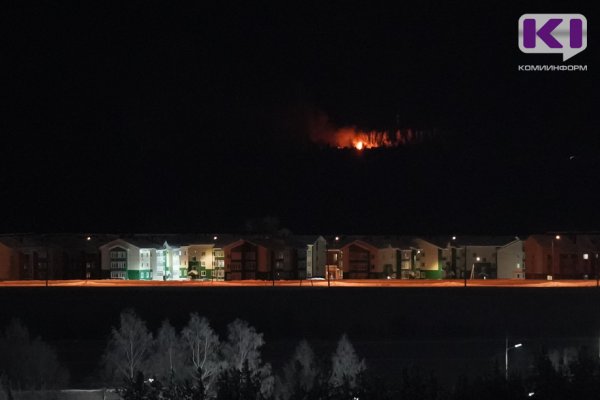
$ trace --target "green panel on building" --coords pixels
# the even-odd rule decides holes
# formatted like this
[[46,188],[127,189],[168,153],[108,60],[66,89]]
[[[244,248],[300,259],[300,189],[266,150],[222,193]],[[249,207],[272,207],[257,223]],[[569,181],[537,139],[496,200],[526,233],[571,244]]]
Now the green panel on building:
[[211,269],[207,269],[201,266],[199,270],[200,272],[199,278],[202,279],[212,279],[213,270]]
[[425,279],[442,279],[442,275],[443,271],[435,270],[421,270],[421,274],[425,273]]
[[127,273],[127,279],[132,280],[150,280],[152,277],[151,270],[128,270]]
[[139,280],[140,278],[140,271],[134,270],[128,270],[127,273],[127,279],[132,280]]

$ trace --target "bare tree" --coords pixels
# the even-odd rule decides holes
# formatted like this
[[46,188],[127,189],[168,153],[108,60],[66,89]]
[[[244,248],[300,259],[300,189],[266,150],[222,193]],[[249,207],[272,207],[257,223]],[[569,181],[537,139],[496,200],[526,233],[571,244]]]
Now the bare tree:
[[218,336],[211,327],[207,319],[203,317],[202,318],[196,313],[192,313],[187,325],[182,331],[182,338],[187,348],[190,361],[193,367],[193,372],[199,372],[203,384],[207,392],[211,392],[213,384],[219,373],[224,367],[224,363],[220,357],[220,342]]
[[152,353],[149,358],[147,364],[147,371],[164,382],[166,382],[172,378],[184,378],[184,348],[180,339],[174,327],[170,324],[168,320],[164,320],[161,325],[158,331],[152,347]]
[[351,388],[355,388],[357,384],[357,379],[361,373],[365,371],[366,368],[364,360],[360,360],[346,334],[343,334],[338,342],[336,351],[332,357],[332,372],[329,381],[330,385],[335,388],[348,384]]
[[256,370],[261,364],[260,348],[264,345],[263,333],[257,333],[255,328],[251,326],[245,321],[237,319],[228,325],[228,339],[224,349],[225,356],[231,367],[241,371],[245,361],[248,361],[248,366],[251,371]]
[[293,355],[283,369],[283,379],[281,391],[282,398],[286,400],[293,396],[297,392],[308,394],[313,388],[318,374],[318,369],[316,364],[314,351],[306,340],[302,340],[297,346]]
[[229,367],[240,372],[246,369],[252,377],[257,377],[261,383],[260,391],[263,396],[268,397],[272,394],[274,383],[270,364],[262,364],[260,349],[264,344],[263,334],[257,332],[255,328],[251,326],[245,321],[237,319],[228,325],[228,336],[223,351]]
[[135,377],[137,372],[140,371],[150,348],[152,344],[152,335],[148,330],[145,323],[137,316],[133,310],[129,309],[124,311],[120,314],[120,325],[118,329],[113,327],[110,339],[104,354],[104,359],[107,365],[113,367],[121,374],[132,381]]

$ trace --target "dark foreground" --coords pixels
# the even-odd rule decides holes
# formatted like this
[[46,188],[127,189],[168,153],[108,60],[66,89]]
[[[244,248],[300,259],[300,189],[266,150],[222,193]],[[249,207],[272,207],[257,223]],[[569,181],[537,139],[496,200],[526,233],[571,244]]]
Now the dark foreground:
[[115,288],[44,287],[16,288],[0,288],[0,326],[6,326],[12,317],[19,317],[34,335],[38,335],[58,348],[61,359],[70,370],[74,387],[90,382],[88,378],[96,368],[111,328],[118,324],[119,312],[132,306],[153,332],[166,317],[178,329],[184,326],[191,312],[206,316],[222,337],[227,324],[237,318],[245,319],[265,336],[264,360],[274,363],[275,369],[288,359],[298,341],[305,337],[324,357],[332,352],[340,335],[346,332],[361,356],[366,358],[369,369],[388,379],[393,379],[403,367],[419,367],[422,371],[433,370],[442,381],[452,382],[460,373],[477,374],[497,361],[503,366],[506,334],[511,342],[523,342],[523,348],[511,352],[511,368],[526,372],[532,356],[544,346],[548,349],[585,346],[598,353],[598,338],[600,334],[600,291],[595,288],[387,288],[292,288],[248,287],[230,288],[208,287],[137,287]]

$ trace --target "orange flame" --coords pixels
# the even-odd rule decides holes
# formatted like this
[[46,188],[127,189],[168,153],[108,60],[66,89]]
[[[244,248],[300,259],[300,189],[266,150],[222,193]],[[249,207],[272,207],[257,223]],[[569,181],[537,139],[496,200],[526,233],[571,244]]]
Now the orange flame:
[[381,147],[392,147],[412,141],[413,137],[412,131],[409,130],[405,132],[397,131],[392,133],[387,131],[361,131],[353,127],[346,127],[337,130],[333,136],[334,145],[339,148],[355,148],[359,150],[376,148]]
[[340,149],[347,148],[353,148],[359,150],[370,149],[384,147],[395,147],[415,142],[423,139],[423,132],[416,132],[411,129],[380,131],[373,130],[369,131],[361,130],[354,126],[347,126],[340,128],[336,127],[328,118],[324,113],[316,112],[308,118],[308,128],[311,140],[317,143],[326,144]]

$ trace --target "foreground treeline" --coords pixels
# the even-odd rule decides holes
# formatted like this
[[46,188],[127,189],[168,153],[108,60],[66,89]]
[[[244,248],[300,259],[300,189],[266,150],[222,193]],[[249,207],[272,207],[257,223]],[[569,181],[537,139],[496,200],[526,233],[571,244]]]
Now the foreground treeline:
[[187,324],[179,333],[166,319],[154,335],[148,330],[145,323],[130,309],[121,314],[119,327],[113,328],[103,359],[106,379],[114,384],[121,384],[121,392],[124,399],[211,399],[299,399],[352,398],[362,395],[366,368],[364,360],[360,360],[348,338],[343,334],[326,367],[319,362],[311,346],[305,340],[299,343],[293,355],[280,374],[274,373],[270,364],[262,360],[261,349],[265,343],[262,334],[246,322],[238,319],[228,324],[226,338],[222,341],[206,319],[193,312]]
[[[342,336],[330,353],[316,352],[306,340],[301,341],[281,370],[274,371],[270,364],[262,360],[261,351],[265,342],[262,334],[246,322],[238,319],[229,324],[222,339],[213,329],[207,319],[193,313],[183,328],[178,330],[165,319],[155,333],[151,332],[144,321],[132,310],[121,312],[119,325],[112,328],[101,362],[101,373],[94,378],[95,385],[116,388],[120,397],[126,400],[144,399],[292,400],[420,399],[424,400],[517,399],[582,399],[595,398],[600,391],[600,364],[598,356],[583,348],[573,352],[570,357],[554,358],[543,350],[532,360],[524,376],[514,375],[506,380],[502,363],[491,366],[489,371],[461,377],[451,386],[442,385],[434,375],[413,368],[405,369],[393,380],[384,380],[372,374],[364,360],[360,358],[346,335]],[[34,390],[41,392],[68,386],[68,374],[59,362],[56,352],[39,338],[31,338],[25,326],[18,321],[13,321],[0,336],[0,399],[19,399],[19,391]],[[53,398],[60,399],[60,392],[53,392]]]
[[69,375],[66,369],[59,362],[56,350],[38,337],[32,338],[27,328],[20,321],[15,319],[0,334],[0,384],[5,391],[16,390],[44,390],[65,387],[69,380]]

